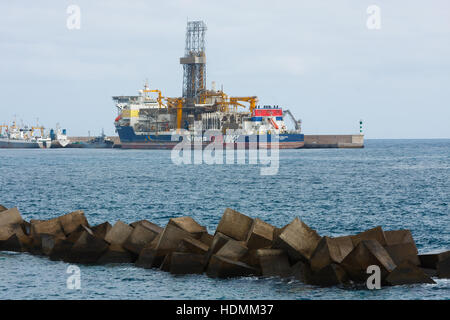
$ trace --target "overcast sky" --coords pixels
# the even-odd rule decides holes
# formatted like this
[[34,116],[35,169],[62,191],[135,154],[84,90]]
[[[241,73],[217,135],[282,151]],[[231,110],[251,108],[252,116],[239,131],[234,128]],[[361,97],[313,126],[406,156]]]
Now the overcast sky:
[[[304,134],[331,134],[358,133],[360,119],[364,119],[364,130],[367,138],[450,138],[450,1],[384,1],[330,1],[210,1],[1,1],[0,6],[0,83],[1,89],[0,122],[11,122],[15,115],[26,123],[35,124],[36,118],[47,127],[54,127],[57,122],[67,129],[69,135],[99,134],[104,127],[106,134],[114,134],[113,122],[117,113],[111,95],[134,95],[148,77],[151,87],[161,89],[166,96],[180,96],[182,88],[182,68],[178,61],[184,52],[186,20],[203,20],[207,23],[206,47],[208,88],[214,80],[219,88],[222,84],[226,93],[237,96],[258,95],[261,104],[275,104],[291,110],[295,116],[302,119]],[[69,30],[66,25],[67,7],[73,3],[81,8],[81,29]],[[381,10],[381,30],[372,30],[367,27],[367,7],[376,4]]]

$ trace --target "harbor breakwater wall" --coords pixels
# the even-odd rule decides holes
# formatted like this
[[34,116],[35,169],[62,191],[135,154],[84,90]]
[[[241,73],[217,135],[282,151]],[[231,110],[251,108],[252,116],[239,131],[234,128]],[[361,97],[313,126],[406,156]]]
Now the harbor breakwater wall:
[[305,135],[304,137],[305,143],[304,148],[310,149],[315,148],[364,148],[364,135],[358,134],[356,135]]
[[[357,134],[359,135],[304,135],[305,143],[304,148],[310,149],[315,148],[364,148],[364,135]],[[92,138],[88,137],[79,136],[69,137],[71,142],[86,142]],[[116,146],[120,146],[120,140],[118,136],[108,136],[107,138],[112,140]]]
[[421,283],[436,283],[431,277],[450,278],[450,251],[419,255],[410,230],[385,231],[379,226],[355,235],[336,237],[321,236],[297,217],[284,227],[273,226],[257,218],[252,218],[231,209],[226,209],[214,233],[210,234],[207,229],[189,216],[172,218],[163,228],[145,219],[128,224],[119,220],[112,226],[108,221],[91,227],[82,211],[76,211],[48,220],[35,220],[25,221],[17,208],[8,209],[0,205],[0,251],[27,252],[70,263],[90,264],[131,263],[144,268],[157,268],[173,274],[205,274],[210,277],[219,278],[254,276],[296,279],[308,284],[322,286],[347,285],[366,283],[369,267],[378,266],[380,280],[383,285],[395,285]]

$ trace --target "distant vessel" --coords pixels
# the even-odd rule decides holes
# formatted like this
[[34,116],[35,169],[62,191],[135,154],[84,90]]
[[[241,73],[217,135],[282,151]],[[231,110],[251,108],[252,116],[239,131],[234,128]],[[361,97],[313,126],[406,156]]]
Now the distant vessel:
[[87,141],[81,141],[72,143],[67,147],[74,148],[113,148],[114,144],[114,141],[106,137],[102,129],[102,133],[100,136],[92,138]]
[[[269,148],[272,141],[278,140],[277,146],[281,149],[301,148],[304,144],[304,136],[301,132],[300,120],[296,120],[289,110],[284,110],[278,106],[256,106],[257,97],[228,97],[223,91],[207,90],[201,96],[203,104],[195,104],[185,107],[183,98],[165,98],[161,96],[160,90],[150,90],[146,82],[143,90],[139,90],[139,96],[119,96],[113,97],[119,113],[114,123],[121,142],[121,149],[171,149],[181,141],[177,138],[173,139],[174,135],[181,129],[187,130],[186,139],[192,141],[197,139],[195,131],[197,126],[202,136],[202,145],[206,146],[216,138],[205,135],[207,130],[220,132],[223,136],[218,135],[224,145],[241,146],[247,148],[254,142],[267,142]],[[295,130],[288,130],[284,120],[285,115],[289,116],[294,122]],[[243,106],[241,102],[250,102],[250,110],[238,111],[237,108]],[[155,99],[151,98],[147,93],[158,92],[159,96]],[[167,104],[162,103],[163,98],[167,100]]]
[[51,146],[53,148],[64,148],[69,145],[70,141],[67,136],[66,131],[66,129],[61,129],[58,123],[56,126],[56,130],[52,129],[50,130]]
[[[147,82],[137,96],[117,96],[113,97],[118,114],[114,122],[123,149],[131,148],[142,149],[172,149],[181,141],[201,144],[205,147],[214,141],[215,145],[220,144],[228,148],[242,147],[249,148],[257,147],[266,148],[277,148],[296,149],[304,146],[304,136],[301,132],[300,121],[295,119],[289,111],[278,106],[258,105],[258,97],[253,95],[245,96],[230,96],[222,90],[216,90],[214,81],[209,90],[206,86],[206,66],[205,43],[206,24],[202,21],[187,21],[185,55],[180,58],[180,63],[183,67],[183,89],[181,97],[165,97],[159,89],[150,89]],[[286,114],[294,121],[295,130],[288,129],[284,120]],[[158,95],[152,98],[149,94]]]
[[[15,120],[11,126],[4,125],[0,126],[0,148],[44,148],[42,149],[50,148],[51,144],[51,138],[44,136],[44,127],[40,126],[33,127],[29,128],[30,127],[25,126],[21,128],[17,127]],[[35,130],[40,130],[40,136],[34,135]],[[5,129],[5,133],[1,132],[4,127]]]

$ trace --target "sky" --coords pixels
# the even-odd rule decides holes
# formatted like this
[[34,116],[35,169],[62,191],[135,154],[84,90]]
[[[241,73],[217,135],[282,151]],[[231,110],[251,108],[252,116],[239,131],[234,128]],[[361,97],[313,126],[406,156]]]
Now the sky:
[[[359,120],[363,119],[363,130],[367,138],[450,138],[450,1],[372,0],[246,1],[169,1],[86,1],[82,0],[56,1],[1,1],[0,8],[2,15],[0,22],[0,123],[11,123],[14,118],[32,126],[38,121],[49,129],[58,123],[67,130],[69,136],[101,134],[102,127],[107,135],[114,135],[114,122],[117,112],[111,97],[115,95],[135,95],[147,78],[152,88],[162,90],[164,96],[180,96],[182,91],[182,69],[178,59],[184,54],[186,22],[190,20],[204,20],[208,28],[206,36],[207,86],[213,81],[228,94],[234,96],[258,96],[261,105],[278,105],[289,110],[302,121],[303,134],[359,134]],[[67,20],[71,14],[66,11],[71,4],[80,7],[80,29],[68,29]],[[373,14],[367,11],[372,4],[379,7],[379,29],[368,28],[367,21],[373,19]]]

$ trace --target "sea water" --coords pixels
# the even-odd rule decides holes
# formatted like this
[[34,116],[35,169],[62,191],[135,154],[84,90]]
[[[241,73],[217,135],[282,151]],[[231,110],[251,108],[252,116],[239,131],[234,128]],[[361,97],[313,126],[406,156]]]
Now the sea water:
[[[354,234],[379,225],[385,230],[407,229],[411,231],[420,252],[450,250],[450,140],[367,140],[365,149],[280,150],[279,171],[274,175],[260,175],[262,164],[176,165],[171,161],[171,151],[99,149],[0,150],[0,204],[9,207],[17,206],[25,219],[49,219],[79,209],[83,210],[91,225],[120,220],[128,223],[145,218],[163,227],[171,217],[191,216],[213,233],[225,208],[230,207],[250,216],[262,219],[280,228],[298,216],[321,235],[336,236]],[[378,290],[350,287],[323,288],[307,285],[295,280],[249,277],[222,280],[209,278],[205,275],[176,276],[154,269],[140,269],[131,264],[92,266],[80,266],[80,289],[71,289],[67,284],[69,264],[25,253],[0,252],[0,299],[450,299],[450,280],[434,279],[438,283],[387,287]]]

